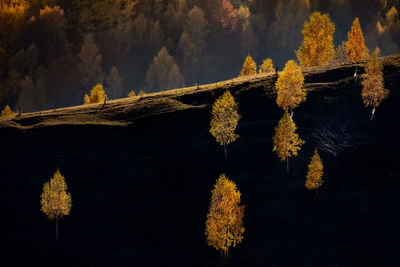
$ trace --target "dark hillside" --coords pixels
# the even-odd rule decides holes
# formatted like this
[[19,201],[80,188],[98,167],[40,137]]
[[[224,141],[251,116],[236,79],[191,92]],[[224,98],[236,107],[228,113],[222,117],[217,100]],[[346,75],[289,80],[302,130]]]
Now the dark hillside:
[[[285,175],[285,166],[272,151],[272,136],[283,111],[275,104],[273,88],[274,76],[263,76],[214,89],[209,86],[194,90],[185,90],[112,101],[105,105],[90,105],[26,114],[10,120],[0,119],[1,164],[0,173],[1,232],[2,249],[1,266],[113,266],[118,265],[141,266],[219,266],[218,252],[206,245],[204,233],[206,216],[212,188],[219,175],[223,172],[238,185],[246,208],[244,222],[246,229],[243,242],[231,250],[228,266],[397,266],[400,262],[397,245],[400,239],[400,141],[398,137],[400,130],[400,56],[383,57],[385,84],[391,94],[377,110],[375,121],[369,120],[371,110],[362,107],[360,77],[356,83],[354,76],[354,64],[306,70],[307,101],[294,110],[294,117],[301,138],[306,141],[297,158],[291,159],[291,177]],[[346,124],[351,146],[336,157],[324,152],[320,152],[325,168],[324,183],[317,195],[304,187],[307,165],[315,147],[312,134],[323,120]],[[208,131],[211,103],[226,89],[230,89],[239,103],[239,112],[242,116],[238,128],[239,139],[228,147],[228,159]],[[58,166],[65,176],[73,202],[72,213],[61,222],[59,244],[55,242],[55,226],[40,212],[40,195],[44,182],[49,179]]]

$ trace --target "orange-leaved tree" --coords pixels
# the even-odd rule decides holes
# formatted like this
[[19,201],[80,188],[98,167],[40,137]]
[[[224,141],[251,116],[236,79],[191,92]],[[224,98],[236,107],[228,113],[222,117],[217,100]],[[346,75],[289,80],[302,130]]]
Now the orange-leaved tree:
[[51,220],[56,221],[56,240],[58,240],[58,221],[63,217],[69,214],[72,206],[71,199],[71,194],[67,192],[67,185],[64,178],[61,174],[58,168],[50,180],[50,181],[45,183],[43,187],[43,191],[41,195],[41,211]]
[[242,76],[248,76],[257,74],[257,66],[255,62],[251,56],[249,54],[246,58],[242,68],[241,75]]
[[[347,57],[351,62],[356,63],[361,61],[367,58],[368,56],[368,50],[365,44],[363,35],[361,27],[358,18],[356,18],[353,22],[350,32],[347,33],[348,40],[346,43],[346,53]],[[356,69],[355,76],[357,73],[357,66]]]
[[239,136],[235,132],[240,116],[238,113],[238,105],[229,91],[227,91],[215,101],[212,108],[210,126],[210,132],[216,139],[219,144],[224,147],[225,156],[227,157],[226,146],[227,145],[236,140]]
[[106,95],[102,84],[96,84],[92,89],[90,93],[90,97],[88,94],[85,94],[84,99],[84,103],[87,104],[94,103],[98,103],[104,101],[107,96]]
[[300,66],[297,65],[294,60],[289,60],[286,64],[283,70],[279,76],[275,85],[277,90],[277,97],[276,101],[279,106],[284,110],[290,109],[291,113],[293,117],[293,113],[292,109],[298,106],[302,102],[306,101],[306,92],[303,86],[304,84],[304,77]]
[[335,55],[335,50],[333,42],[333,35],[335,31],[335,25],[330,19],[329,14],[322,14],[319,12],[313,12],[310,17],[309,21],[304,23],[304,26],[302,32],[304,38],[303,42],[296,54],[299,60],[301,65],[306,67],[326,65],[332,60]]
[[301,146],[305,143],[299,136],[296,132],[297,128],[293,120],[290,116],[287,110],[285,110],[283,116],[279,122],[277,127],[275,127],[275,134],[273,138],[273,151],[277,151],[276,152],[278,156],[281,161],[287,161],[287,173],[289,176],[289,157],[293,156],[297,156],[298,152],[301,148]]
[[244,206],[240,204],[241,198],[241,194],[235,183],[227,178],[225,174],[221,174],[217,180],[212,191],[211,202],[209,207],[209,211],[207,215],[206,226],[206,230],[205,232],[208,245],[212,246],[216,249],[220,251],[222,259],[222,252],[228,254],[229,247],[234,247],[242,241],[245,229],[243,225]]
[[363,104],[364,102],[365,107],[371,106],[372,108],[371,120],[374,118],[376,109],[384,99],[388,97],[389,92],[384,86],[384,80],[382,71],[383,67],[377,56],[377,53],[373,53],[366,65],[365,74],[363,74],[362,87],[362,93],[361,93]]
[[10,105],[6,105],[2,111],[1,114],[2,117],[8,117],[12,115],[13,114],[9,106]]
[[322,161],[318,153],[317,149],[315,149],[309,165],[308,166],[308,172],[306,177],[306,181],[305,185],[307,189],[312,190],[316,190],[318,193],[318,188],[322,185],[323,181],[322,182],[323,170],[323,166]]
[[268,59],[265,59],[259,69],[259,73],[265,73],[272,72],[274,71],[273,62],[271,58],[266,58]]

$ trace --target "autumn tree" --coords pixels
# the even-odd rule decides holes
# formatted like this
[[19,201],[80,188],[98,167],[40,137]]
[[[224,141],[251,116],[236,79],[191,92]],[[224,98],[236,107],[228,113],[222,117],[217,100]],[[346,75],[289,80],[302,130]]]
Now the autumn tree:
[[294,60],[289,60],[286,64],[283,70],[279,76],[275,85],[277,90],[277,97],[276,101],[279,106],[284,110],[290,109],[292,118],[293,113],[292,109],[298,106],[302,102],[306,101],[306,92],[303,86],[304,84],[304,77],[300,66],[297,65]]
[[265,59],[259,69],[259,73],[264,73],[273,72],[274,70],[273,62],[271,58],[266,58],[268,59]]
[[363,104],[367,107],[371,106],[372,108],[371,121],[374,118],[376,109],[384,99],[388,97],[389,92],[384,86],[384,81],[382,69],[383,69],[382,63],[379,60],[376,53],[373,53],[367,63],[366,67],[365,74],[363,74],[362,87],[362,93],[361,93]]
[[285,110],[284,114],[279,122],[277,127],[275,127],[275,134],[273,138],[273,151],[277,151],[276,152],[278,156],[281,161],[287,161],[287,173],[289,176],[289,157],[297,156],[298,152],[301,148],[301,146],[305,143],[299,136],[296,132],[297,128],[294,122],[290,116],[287,110]]
[[1,114],[2,117],[8,117],[12,115],[12,112],[9,106],[10,105],[6,105],[2,111]]
[[220,250],[222,261],[222,252],[227,255],[230,247],[234,247],[242,241],[245,229],[243,225],[244,206],[240,205],[241,198],[241,194],[235,183],[227,178],[225,174],[221,174],[217,180],[212,191],[211,202],[209,207],[209,211],[207,215],[206,228],[205,232],[208,245],[213,246],[216,250]]
[[105,93],[104,89],[102,84],[97,84],[91,89],[90,96],[87,94],[85,94],[84,99],[84,103],[86,104],[95,103],[99,103],[103,101],[107,96]]
[[331,61],[335,54],[335,51],[333,41],[333,35],[335,31],[335,27],[328,14],[322,14],[319,12],[313,12],[311,16],[309,21],[304,23],[304,27],[302,33],[304,38],[303,42],[296,54],[299,60],[301,65],[306,67],[326,65]]
[[106,80],[112,94],[113,99],[122,97],[123,89],[122,85],[123,81],[123,79],[120,75],[116,66],[113,66],[111,69],[109,74]]
[[157,90],[155,89],[163,90],[181,87],[184,85],[184,78],[180,71],[178,66],[174,58],[171,55],[170,56],[166,47],[162,47],[150,65],[146,75],[146,82],[150,90]]
[[128,93],[128,97],[135,97],[136,95],[135,91],[133,90],[132,90]]
[[345,41],[341,41],[343,42],[338,46],[337,47],[335,51],[335,57],[333,58],[333,62],[337,64],[341,64],[347,61],[346,50],[346,43]]
[[238,113],[238,105],[229,91],[226,91],[223,95],[216,100],[213,105],[211,115],[210,129],[210,133],[214,136],[219,144],[224,147],[225,156],[227,157],[226,146],[231,143],[235,141],[239,136],[235,132],[240,116]]
[[69,215],[72,206],[71,199],[71,194],[67,192],[67,185],[64,178],[61,174],[58,168],[50,180],[50,181],[45,183],[43,187],[43,191],[41,195],[41,211],[51,220],[56,222],[56,239],[58,242],[58,223],[64,216]]
[[96,44],[94,38],[92,34],[87,34],[84,38],[84,42],[81,48],[81,50],[78,56],[79,60],[78,68],[82,75],[83,81],[85,85],[91,84],[101,83],[104,78],[104,73],[101,65],[102,61],[102,57]]
[[312,190],[316,190],[318,193],[318,188],[322,185],[323,181],[322,182],[323,170],[323,166],[322,161],[318,153],[317,149],[315,149],[309,165],[308,166],[308,172],[306,177],[306,181],[305,185],[307,189]]
[[255,62],[251,56],[249,55],[248,55],[245,60],[241,73],[241,76],[248,76],[257,74],[257,66]]
[[[365,44],[364,39],[364,38],[358,17],[353,22],[350,32],[347,33],[348,40],[346,43],[346,53],[347,57],[351,62],[356,63],[361,61],[367,58],[368,56],[368,51]],[[355,76],[357,72],[357,66],[356,69]]]

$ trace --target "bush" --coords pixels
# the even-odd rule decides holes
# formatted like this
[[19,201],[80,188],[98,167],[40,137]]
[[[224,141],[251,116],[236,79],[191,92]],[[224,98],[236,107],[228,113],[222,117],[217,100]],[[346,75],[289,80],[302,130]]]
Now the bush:
[[147,94],[142,90],[141,90],[138,95],[141,97]]
[[10,108],[9,105],[6,105],[2,111],[1,114],[2,117],[7,117],[12,115],[13,113]]
[[102,102],[107,97],[103,88],[102,84],[96,84],[92,89],[90,93],[90,97],[88,94],[85,94],[84,98],[84,102],[85,104],[96,103]]

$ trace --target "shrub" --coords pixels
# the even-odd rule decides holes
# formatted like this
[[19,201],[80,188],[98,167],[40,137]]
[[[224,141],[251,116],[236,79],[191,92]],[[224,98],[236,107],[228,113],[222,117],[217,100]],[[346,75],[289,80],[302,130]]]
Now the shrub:
[[96,84],[92,89],[90,93],[90,97],[88,94],[85,94],[84,98],[84,102],[85,104],[96,103],[102,102],[107,97],[103,88],[102,84]]
[[136,94],[134,90],[132,90],[128,93],[128,97],[132,97],[136,96]]
[[10,108],[9,105],[6,105],[2,111],[1,114],[2,117],[7,117],[12,115],[13,113]]

